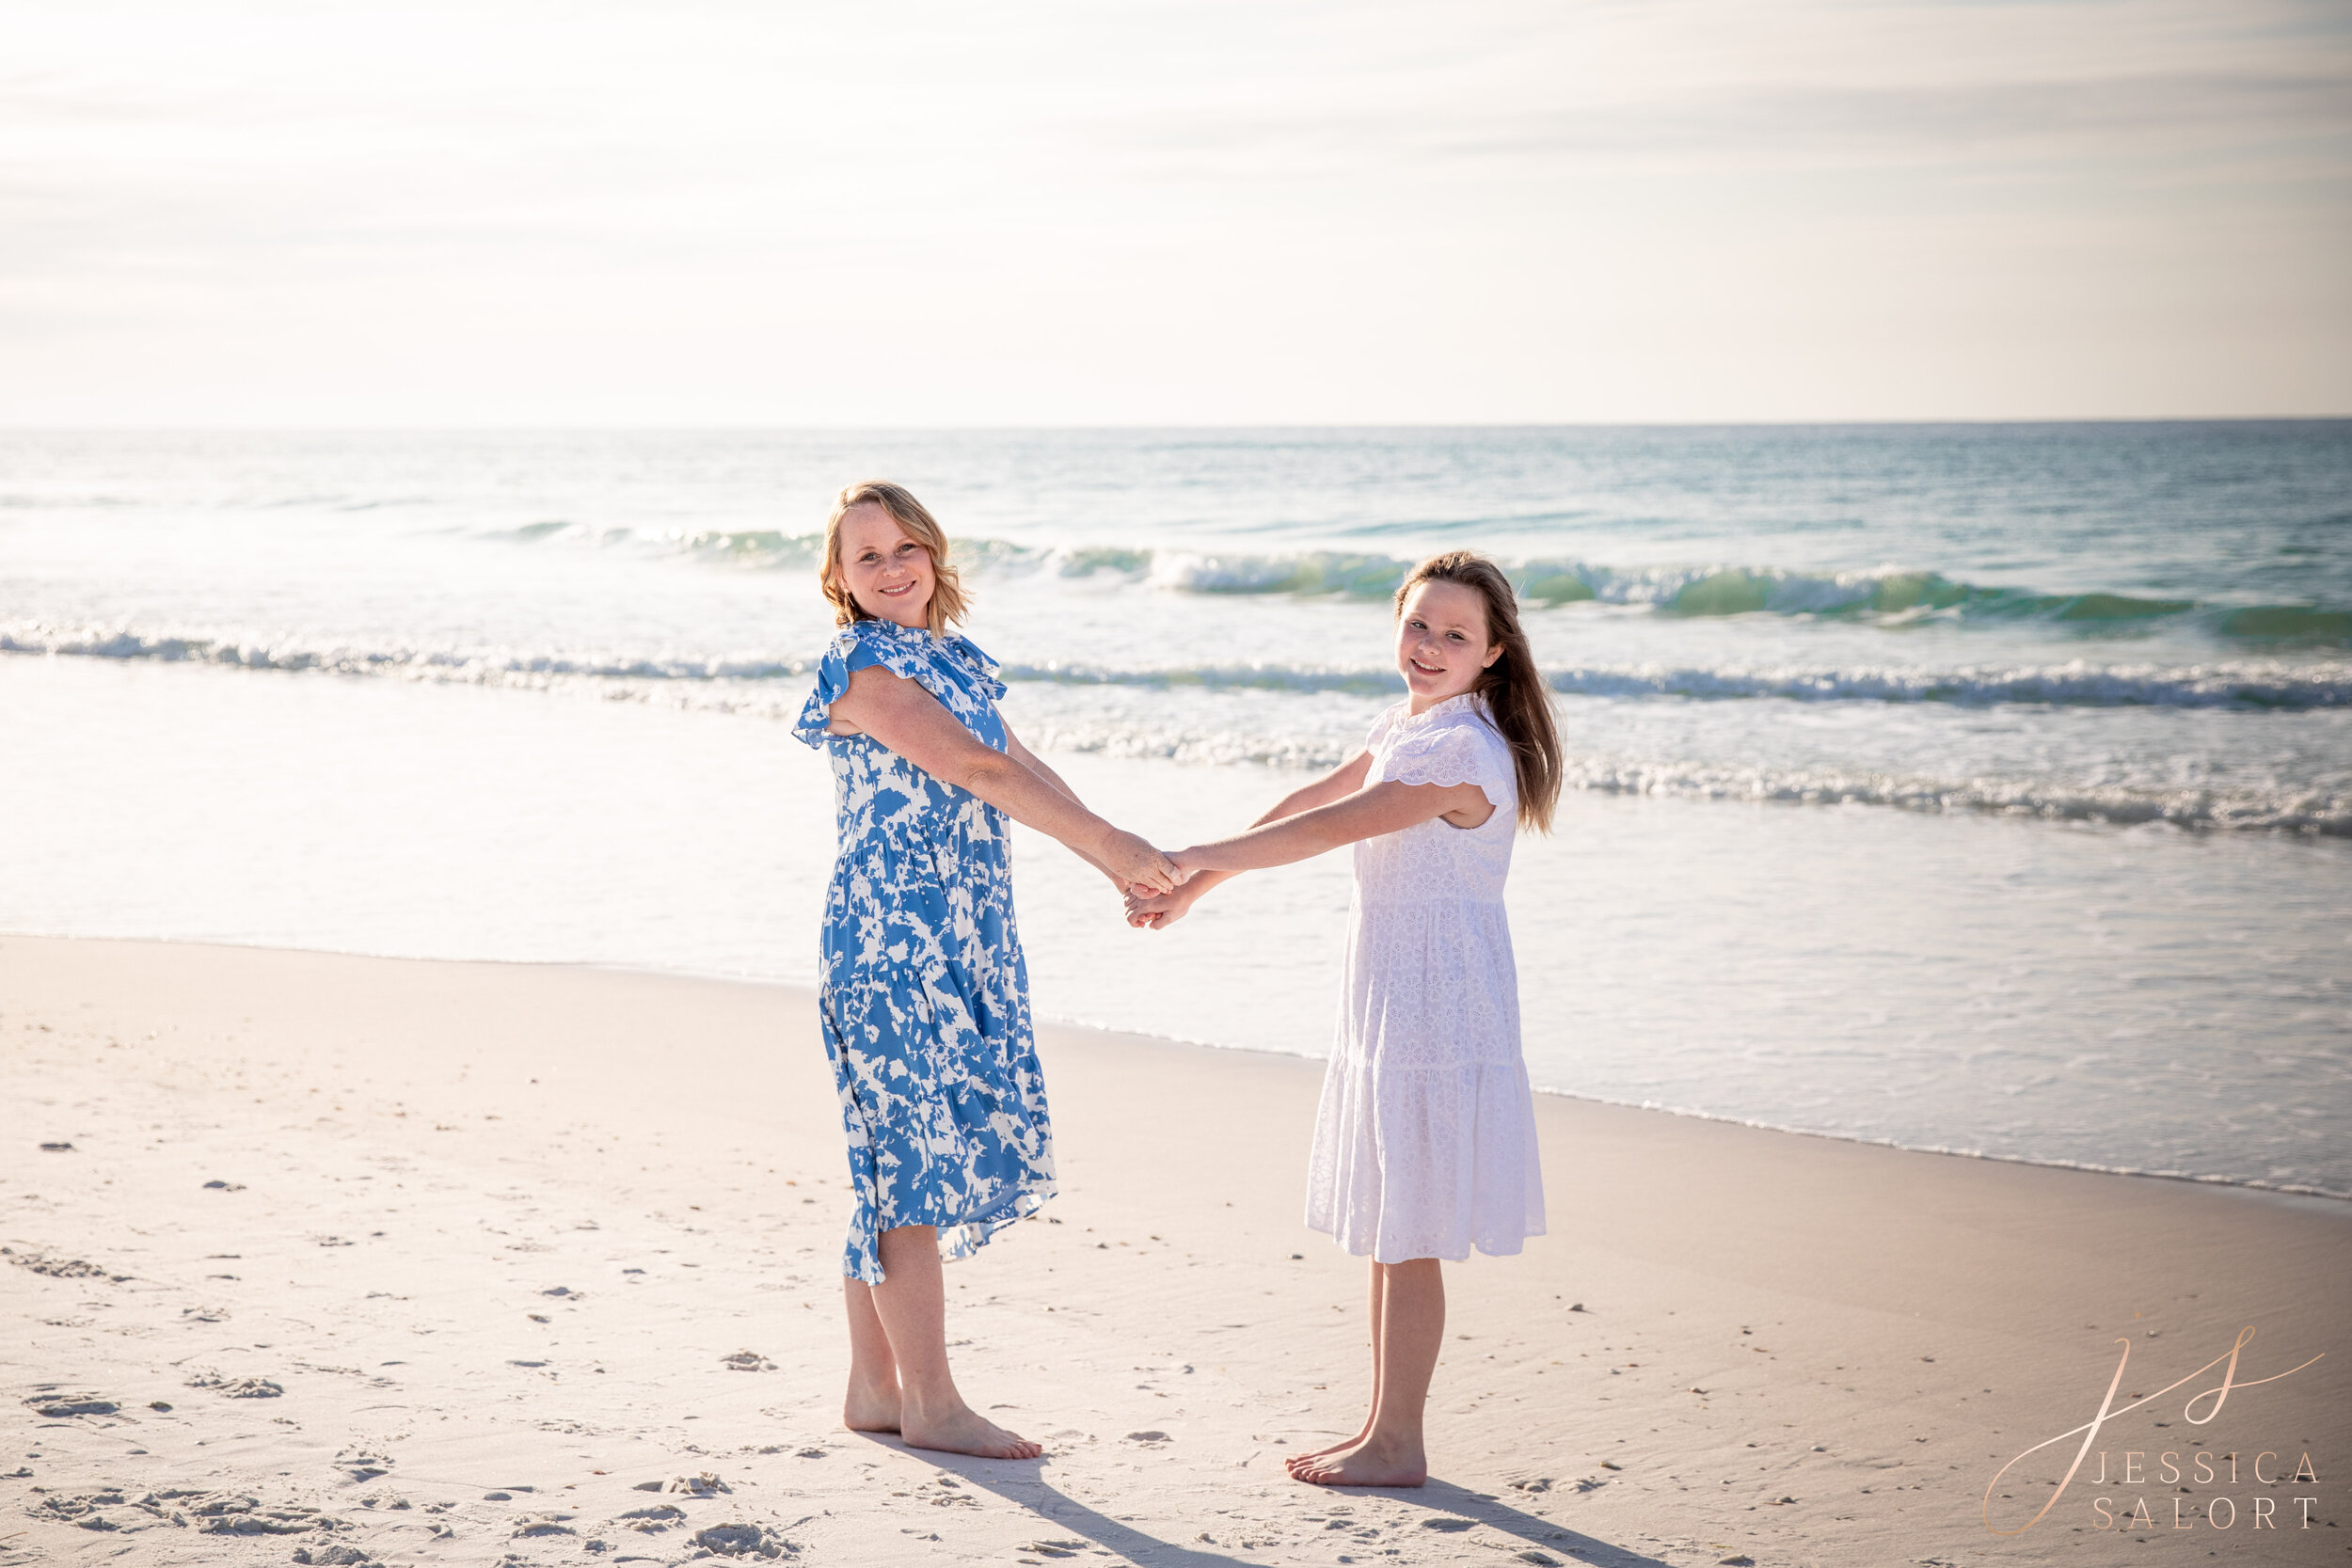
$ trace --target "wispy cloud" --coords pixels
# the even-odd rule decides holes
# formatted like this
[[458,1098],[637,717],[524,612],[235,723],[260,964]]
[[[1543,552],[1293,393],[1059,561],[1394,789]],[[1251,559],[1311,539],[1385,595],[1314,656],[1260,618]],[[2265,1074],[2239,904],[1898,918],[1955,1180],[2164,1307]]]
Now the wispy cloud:
[[[360,420],[463,406],[512,420],[672,408],[677,418],[1507,418],[1901,412],[2148,412],[2154,395],[2251,409],[2352,404],[2352,291],[2328,259],[2352,244],[2352,15],[2336,0],[1593,0],[1589,1],[1188,0],[1182,4],[914,0],[888,8],[615,1],[556,12],[517,0],[412,9],[219,0],[93,0],[89,8],[19,8],[0,91],[0,419],[153,418],[192,404]],[[2147,356],[2181,322],[2207,337],[2159,374]],[[822,386],[760,366],[835,366]]]
[[1561,109],[1521,116],[1487,130],[1468,129],[1436,141],[1431,150],[1457,154],[1638,154],[1950,159],[1990,152],[2029,154],[2037,159],[2193,148],[2205,150],[2352,135],[2352,77],[2334,73],[2249,76],[2197,74],[1972,84],[1924,87],[1781,89],[1702,104]]

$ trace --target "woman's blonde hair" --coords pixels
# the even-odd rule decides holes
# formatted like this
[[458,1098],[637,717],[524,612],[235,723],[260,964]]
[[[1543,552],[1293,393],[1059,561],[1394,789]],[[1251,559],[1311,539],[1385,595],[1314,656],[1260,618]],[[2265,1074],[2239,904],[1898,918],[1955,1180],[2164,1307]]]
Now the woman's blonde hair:
[[962,621],[968,610],[957,570],[949,563],[947,537],[934,517],[904,486],[884,480],[870,480],[848,485],[840,493],[825,527],[819,588],[835,610],[836,626],[872,617],[857,606],[839,575],[840,530],[847,512],[860,504],[881,505],[907,537],[923,546],[930,557],[936,580],[926,610],[929,628],[935,635],[943,635],[949,625]]
[[1484,600],[1488,637],[1502,649],[1501,657],[1482,673],[1473,689],[1485,698],[1496,727],[1512,752],[1517,784],[1518,826],[1549,833],[1565,774],[1564,761],[1550,708],[1549,693],[1520,622],[1517,596],[1505,573],[1490,560],[1469,551],[1450,551],[1427,558],[1412,569],[1396,591],[1393,602],[1400,616],[1410,590],[1426,581],[1446,581],[1474,590]]

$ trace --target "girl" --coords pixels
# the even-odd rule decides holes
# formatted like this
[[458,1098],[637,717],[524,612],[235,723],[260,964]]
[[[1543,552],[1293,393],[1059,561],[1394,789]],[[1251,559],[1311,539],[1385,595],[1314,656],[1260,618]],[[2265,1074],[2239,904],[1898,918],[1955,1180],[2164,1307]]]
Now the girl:
[[1364,749],[1322,780],[1290,795],[1243,835],[1180,851],[1170,858],[1188,878],[1172,895],[1130,894],[1130,924],[1158,928],[1173,923],[1211,886],[1240,871],[1287,863],[1353,842],[1356,877],[1343,1006],[1311,1160],[1307,1222],[1371,1263],[1369,1306],[1374,1370],[1370,1410],[1357,1436],[1286,1462],[1295,1479],[1325,1485],[1420,1486],[1428,1475],[1422,1418],[1443,1332],[1442,1259],[1519,1252],[1523,1238],[1545,1233],[1544,1206],[1502,891],[1518,827],[1548,832],[1563,771],[1548,696],[1519,622],[1515,594],[1501,569],[1478,555],[1451,551],[1421,562],[1399,588],[1396,659],[1410,694],[1375,721]]
[[946,628],[964,614],[964,598],[939,524],[907,490],[883,481],[844,489],[827,525],[820,583],[840,625],[797,726],[799,737],[828,752],[835,780],[839,852],[827,897],[819,1021],[843,1108],[855,1207],[843,1268],[852,1361],[843,1419],[851,1430],[898,1432],[909,1446],[1009,1459],[1035,1458],[1042,1449],[976,1414],[956,1389],[946,1354],[941,1259],[966,1257],[1054,1194],[1050,1124],[1030,1021],[1025,967],[1012,910],[1007,816],[1054,836],[1124,885],[1147,892],[1173,886],[1173,866],[1148,844],[1099,818],[1010,733],[993,705],[1006,691],[988,655]]

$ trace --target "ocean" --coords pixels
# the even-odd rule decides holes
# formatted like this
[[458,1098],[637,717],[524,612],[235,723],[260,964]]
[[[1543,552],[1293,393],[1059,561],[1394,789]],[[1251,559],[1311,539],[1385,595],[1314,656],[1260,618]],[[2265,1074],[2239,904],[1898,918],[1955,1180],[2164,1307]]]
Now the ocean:
[[[870,475],[909,483],[947,526],[977,609],[968,631],[1005,665],[1009,721],[1105,815],[1170,847],[1232,829],[1351,749],[1402,686],[1391,668],[1389,593],[1418,553],[1473,546],[1510,567],[1557,702],[1571,785],[1551,837],[1521,837],[1511,894],[1532,1075],[1547,1090],[1909,1147],[2352,1196],[2352,421],[1560,430],[0,434],[0,931],[248,942],[412,956],[628,965],[808,982],[833,838],[826,770],[788,732],[831,626],[812,573],[832,492]],[[1321,1054],[1330,1035],[1348,883],[1345,853],[1235,881],[1167,933],[1130,932],[1107,886],[1050,842],[1022,839],[1019,903],[1043,1015],[1206,1043]]]

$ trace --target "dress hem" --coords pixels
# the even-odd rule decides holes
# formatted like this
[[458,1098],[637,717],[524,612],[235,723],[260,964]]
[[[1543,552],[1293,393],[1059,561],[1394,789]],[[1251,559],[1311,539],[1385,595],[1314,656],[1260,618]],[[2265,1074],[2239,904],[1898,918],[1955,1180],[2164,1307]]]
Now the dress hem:
[[1539,1226],[1509,1244],[1470,1242],[1458,1251],[1414,1252],[1401,1257],[1380,1257],[1377,1243],[1368,1246],[1359,1246],[1341,1238],[1335,1230],[1309,1220],[1308,1227],[1331,1239],[1335,1244],[1353,1257],[1369,1258],[1375,1262],[1392,1264],[1427,1259],[1442,1261],[1466,1261],[1473,1251],[1487,1257],[1510,1257],[1522,1254],[1525,1241],[1545,1236],[1549,1232]]

